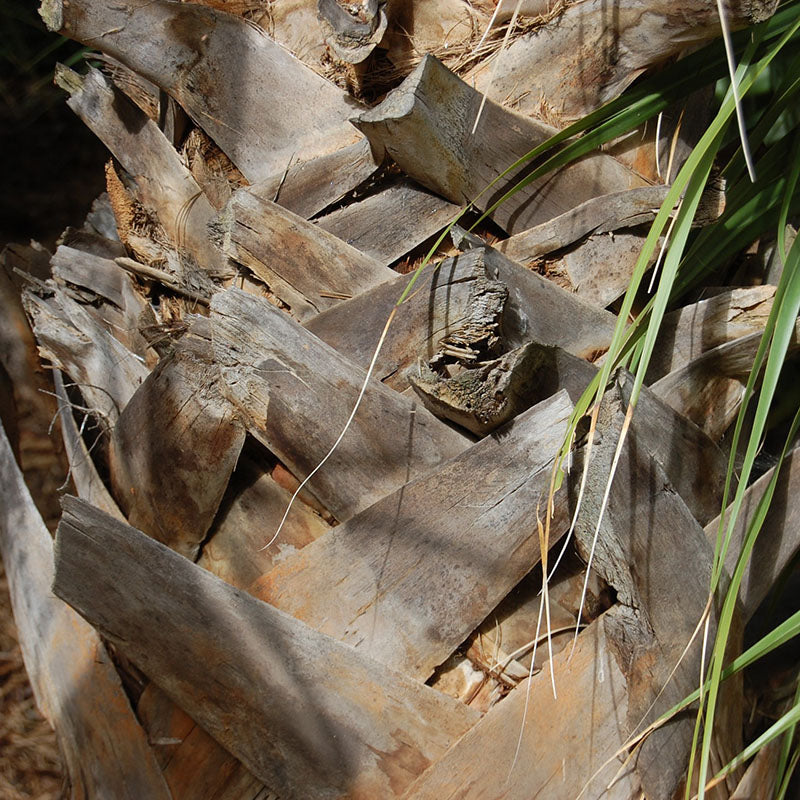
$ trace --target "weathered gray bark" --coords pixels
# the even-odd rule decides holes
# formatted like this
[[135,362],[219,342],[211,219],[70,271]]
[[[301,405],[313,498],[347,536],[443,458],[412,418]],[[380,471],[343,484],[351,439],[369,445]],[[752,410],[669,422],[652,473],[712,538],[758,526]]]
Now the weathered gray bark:
[[163,358],[130,400],[113,429],[109,450],[110,479],[115,495],[129,522],[192,560],[197,558],[200,546],[213,521],[244,442],[245,430],[236,417],[236,409],[223,395],[218,366],[214,363],[208,322],[203,317],[196,319],[170,356]]
[[158,125],[149,118],[96,69],[91,69],[84,77],[62,68],[59,74],[59,84],[70,91],[69,106],[103,142],[135,181],[139,200],[154,212],[177,249],[186,251],[204,268],[216,274],[225,273],[227,269],[224,257],[211,243],[206,226],[216,211]]
[[217,241],[222,251],[233,260],[244,265],[268,286],[271,292],[289,308],[293,316],[302,321],[338,304],[342,299],[391,279],[395,274],[383,264],[337,237],[275,203],[252,194],[248,189],[239,189],[214,224]]
[[136,664],[258,777],[285,797],[359,798],[391,797],[399,793],[478,719],[478,713],[311,629],[290,616],[235,589],[159,543],[74,498],[65,502],[65,514],[57,534],[54,590],[117,644]]
[[[611,5],[603,0],[569,3],[562,14],[532,33],[517,39],[502,53],[490,89],[490,74],[495,67],[491,60],[486,60],[473,71],[471,77],[479,91],[489,91],[489,96],[528,113],[536,113],[542,103],[569,118],[579,117],[619,94],[644,70],[721,35],[716,1],[712,0],[682,0],[677,4],[669,0],[622,0]],[[733,30],[767,18],[775,9],[777,0],[732,0],[725,3],[727,22]]]
[[[359,650],[420,680],[426,680],[436,666],[444,661],[507,593],[540,559],[536,509],[549,488],[552,460],[566,431],[566,420],[572,408],[564,392],[536,406],[497,434],[486,438],[427,477],[416,479],[280,563],[253,587],[256,595]],[[554,539],[566,530],[569,518],[565,492],[555,498]]]
[[160,0],[132,0],[121,3],[111,0],[43,0],[41,13],[49,28],[107,53],[172,95],[198,125],[204,129],[251,183],[281,173],[301,153],[304,160],[335,151],[358,140],[359,135],[347,121],[360,107],[343,92],[319,76],[270,39],[261,28],[243,19],[198,4],[184,4]]
[[[481,95],[451,72],[435,58],[428,54],[408,78],[379,105],[354,119],[354,124],[367,135],[377,153],[385,152],[410,176],[455,204],[474,203],[484,210],[527,174],[524,166],[494,185],[488,194],[482,190],[520,158],[556,132],[549,126],[506,110],[492,102],[487,102],[476,131],[471,132],[481,103]],[[534,182],[508,199],[493,212],[493,219],[509,233],[517,233],[560,214],[591,198],[645,185],[644,181],[610,156],[597,153]]]
[[53,574],[53,544],[26,487],[4,432],[0,425],[0,484],[3,488],[3,501],[0,505],[0,549],[9,584],[16,625],[25,664],[39,708],[56,731],[69,776],[74,800],[113,797],[122,800],[168,800],[170,794],[144,735],[134,715],[110,657],[96,632],[50,591]]
[[[297,476],[305,477],[320,463],[338,437],[352,411],[366,375],[363,370],[311,334],[274,306],[235,289],[217,294],[212,303],[212,337],[215,359],[221,371],[225,392],[240,411],[248,431],[277,455]],[[411,398],[403,397],[372,378],[350,430],[325,465],[311,480],[308,487],[341,522],[415,477],[467,448],[469,439],[440,422]]]

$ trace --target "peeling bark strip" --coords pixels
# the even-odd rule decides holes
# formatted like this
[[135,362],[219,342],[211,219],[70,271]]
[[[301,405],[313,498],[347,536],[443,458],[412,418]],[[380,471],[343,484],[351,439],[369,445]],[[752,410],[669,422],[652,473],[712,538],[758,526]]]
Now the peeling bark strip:
[[[608,631],[628,683],[628,731],[632,730],[655,702],[644,723],[651,722],[695,688],[702,658],[703,636],[697,637],[673,676],[672,671],[682,656],[706,605],[713,553],[701,527],[674,488],[648,442],[632,426],[620,458],[594,554],[593,567],[616,591],[620,609]],[[593,451],[582,509],[576,528],[576,541],[583,558],[588,557],[627,404],[625,389],[619,383],[605,396],[596,428],[599,438]],[[647,797],[670,799],[684,776],[692,737],[693,715],[686,712],[653,733],[643,745],[635,762]],[[720,728],[725,733],[717,743],[724,764],[741,748],[741,705],[730,702],[725,712],[735,719]],[[716,631],[716,609],[712,608],[708,638],[712,642]],[[731,632],[730,645],[733,652],[739,645],[737,623]],[[693,473],[708,479],[695,461]],[[669,444],[671,452],[679,452],[681,441]],[[664,692],[656,697],[672,674]]]
[[85,308],[67,296],[65,292],[57,288],[53,296],[45,300],[29,292],[24,298],[25,309],[32,321],[40,355],[64,371],[79,388],[87,404],[100,420],[111,429],[125,406],[149,373],[148,368],[99,324]]
[[[536,114],[544,103],[569,118],[583,116],[619,94],[644,70],[721,35],[716,0],[617,0],[611,5],[605,0],[587,0],[568,4],[562,14],[532,33],[516,40],[498,56],[500,62],[495,69],[493,59],[487,59],[469,75],[478,90],[527,114]],[[729,0],[725,2],[727,23],[735,30],[768,18],[777,7],[777,0]]]
[[[753,366],[756,353],[763,333],[752,333],[719,345],[705,352],[652,384],[652,390],[666,402],[700,426],[714,441],[718,440],[736,417],[743,397],[743,390]],[[796,352],[800,346],[800,320],[787,350],[789,354]]]
[[245,430],[236,418],[235,408],[222,394],[218,367],[213,361],[208,321],[200,317],[180,341],[173,355],[162,360],[128,403],[113,431],[109,451],[109,469],[113,490],[130,523],[188,558],[194,560],[215,516],[244,442]]
[[[568,647],[553,658],[559,696],[554,697],[548,668],[531,680],[529,701],[526,705],[527,679],[518,685],[502,702],[497,704],[438,761],[431,766],[407,791],[402,800],[439,800],[453,798],[460,800],[530,800],[535,797],[550,800],[575,800],[596,771],[615,752],[627,731],[627,683],[608,639],[605,621],[611,611],[579,635],[574,653]],[[621,761],[615,760],[586,787],[582,797],[625,800],[635,796],[640,783],[628,768],[610,792],[606,788],[621,766]],[[517,763],[513,760],[524,723],[524,731]]]
[[[533,678],[520,755],[514,770],[510,772],[526,704],[527,682],[519,685],[408,790],[407,799],[434,800],[445,796],[476,800],[523,800],[539,796],[554,800],[574,800],[595,772],[627,739],[665,682],[690,637],[705,604],[712,554],[701,528],[672,487],[658,462],[650,454],[650,447],[632,427],[625,444],[592,566],[617,590],[619,604],[580,634],[574,654],[567,648],[553,660],[559,697],[554,701],[548,669]],[[691,739],[693,719],[688,715],[677,718],[652,735],[639,754],[619,776],[606,795],[606,788],[621,766],[621,761],[612,762],[585,790],[586,797],[631,797],[643,789],[649,799],[668,800],[683,776]],[[624,409],[618,388],[604,402],[577,531],[583,554],[588,554]],[[649,722],[696,687],[702,643],[699,639],[648,717]],[[581,476],[581,464],[572,469],[573,493]],[[736,753],[735,742],[727,742],[731,756]],[[496,778],[509,773],[506,783]]]
[[360,108],[345,93],[315,73],[270,39],[260,27],[246,20],[201,5],[152,0],[43,0],[40,13],[50,29],[107,53],[172,95],[204,131],[212,138],[251,183],[282,172],[300,153],[305,160],[357,142],[359,136],[346,121]]
[[257,197],[276,203],[302,217],[309,219],[340,199],[374,174],[380,165],[374,160],[370,144],[365,137],[356,143],[324,155],[297,163],[293,161],[287,170],[285,165],[277,173],[250,186],[248,190]]
[[186,250],[194,257],[199,265],[213,272],[227,272],[224,258],[211,244],[206,227],[215,214],[215,210],[166,137],[152,120],[97,70],[92,68],[84,77],[62,68],[59,75],[59,83],[70,92],[69,106],[108,148],[137,184],[139,201],[154,212],[178,250]]
[[141,278],[146,281],[155,281],[176,294],[186,298],[201,306],[207,306],[209,302],[209,297],[214,291],[216,287],[212,284],[201,285],[197,289],[191,286],[191,281],[181,280],[180,277],[123,256],[115,259],[115,263],[122,269]]
[[[216,294],[212,302],[212,338],[215,358],[226,386],[225,392],[242,412],[249,431],[280,458],[296,475],[304,477],[316,467],[334,443],[351,412],[365,377],[363,371],[266,301],[233,289]],[[341,522],[423,472],[466,449],[470,440],[441,423],[419,404],[372,380],[365,394],[358,414],[341,444],[310,483],[311,490]]]
[[396,796],[479,718],[478,712],[355,652],[352,648],[318,633],[286,614],[230,586],[146,536],[75,499],[67,498],[57,536],[54,590],[114,642],[169,695],[264,782],[286,798],[352,798],[362,800]]
[[105,304],[111,304],[118,309],[124,309],[128,305],[135,305],[134,319],[146,304],[143,298],[133,290],[130,278],[110,259],[88,253],[69,246],[60,245],[50,261],[53,277],[64,283],[69,283],[86,291]]
[[[649,451],[664,470],[672,486],[700,524],[704,524],[718,513],[721,504],[727,466],[727,458],[716,444],[692,421],[674,409],[650,389],[643,386],[630,427],[636,434],[637,441]],[[622,415],[627,407],[634,382],[633,376],[625,370],[618,370],[606,395],[606,403],[616,405],[618,414]]]
[[99,474],[89,451],[74,418],[69,398],[66,392],[61,371],[54,368],[53,377],[55,390],[58,400],[61,431],[70,468],[70,476],[81,498],[121,521],[125,521],[125,517],[108,491]]
[[676,310],[666,315],[659,330],[658,339],[648,369],[646,382],[650,384],[671,372],[683,367],[709,350],[738,338],[764,330],[772,305],[776,287],[768,285],[732,289]]
[[392,182],[379,192],[348,205],[316,220],[320,227],[385,265],[389,265],[441,230],[458,215],[460,208],[423,189],[413,182],[406,180]]
[[[558,275],[562,269],[569,281],[569,288],[582,299],[603,309],[626,293],[647,235],[646,227],[637,232],[618,231],[615,235],[595,235],[566,252],[559,260],[547,265],[548,270],[553,268]],[[655,253],[650,260],[650,265],[656,261]]]
[[243,452],[234,472],[208,538],[202,548],[202,554],[197,563],[235,587],[249,591],[251,585],[278,562],[326,533],[331,527],[300,498],[282,529],[280,538],[270,548],[264,549],[265,535],[276,530],[291,499],[291,493],[266,472],[262,463],[256,463]]
[[[544,514],[552,461],[563,438],[572,406],[564,391],[532,409],[497,434],[489,436],[430,475],[414,480],[280,563],[253,587],[253,593],[323,632],[353,645],[361,652],[422,681],[458,647],[495,606],[540,559],[536,517]],[[552,543],[565,531],[570,519],[564,492],[557,495]]]
[[109,655],[96,632],[52,594],[50,587],[53,576],[53,549],[51,537],[34,506],[3,430],[0,425],[0,484],[3,494],[0,504],[0,549],[7,574],[16,624],[25,664],[39,708],[55,730],[71,781],[71,797],[77,800],[104,798],[167,800],[171,797],[145,736],[134,715]]
[[680,368],[669,373],[651,385],[652,391],[678,411],[694,421],[715,441],[719,441],[725,431],[736,418],[742,399],[744,387],[762,337],[761,333],[755,333],[715,347]]
[[276,204],[256,196],[246,189],[239,189],[214,224],[222,251],[229,257],[249,268],[258,278],[265,282],[276,296],[290,307],[293,316],[302,321],[342,301],[336,296],[360,293],[397,275],[374,259],[320,228]]
[[[503,334],[511,348],[533,341],[545,345],[555,345],[577,356],[588,357],[604,352],[610,344],[615,322],[614,315],[589,305],[542,277],[516,264],[490,248],[481,247],[426,268],[408,301],[399,308],[377,362],[375,376],[380,379],[393,376],[386,382],[399,390],[408,387],[406,372],[421,357],[429,360],[437,348],[439,341],[460,327],[469,313],[468,299],[478,269],[483,265],[489,275],[505,284],[509,291],[503,321]],[[387,318],[409,280],[409,276],[398,276],[393,280],[343,303],[305,323],[310,331],[363,368],[367,367]]]
[[52,277],[58,282],[71,285],[70,291],[74,294],[76,289],[85,304],[81,307],[99,323],[128,350],[148,363],[153,363],[157,356],[139,330],[156,322],[156,317],[150,305],[134,286],[130,277],[115,261],[61,245],[57,249],[51,260]]
[[145,729],[174,800],[280,800],[277,796],[264,787],[262,782],[253,776],[240,761],[227,751],[199,726],[151,681],[145,688],[138,701],[136,712]]
[[[623,295],[627,288],[644,244],[648,230],[644,224],[653,220],[669,190],[669,186],[649,186],[608,195],[587,201],[571,211],[497,244],[496,248],[511,258],[528,265],[545,255],[564,248],[568,249],[546,265],[546,272],[579,297],[603,309]],[[703,220],[699,212],[695,219],[695,226],[705,225],[718,216],[724,207],[724,196],[717,186],[706,191],[705,200],[711,216]],[[601,235],[616,231],[614,236]],[[657,259],[653,253],[650,265]]]
[[[367,135],[376,152],[386,152],[407,174],[454,203],[461,204],[474,200],[487,185],[519,158],[555,133],[555,129],[507,110],[491,102],[487,103],[475,135],[471,132],[481,101],[481,95],[457,77],[432,56],[426,55],[413,73],[379,105],[353,120],[354,124]],[[492,217],[511,234],[522,231],[574,208],[578,204],[597,196],[645,185],[644,181],[610,156],[600,154],[586,157],[576,163],[534,182],[501,205]],[[476,203],[484,210],[526,174],[524,168],[499,183],[491,195],[484,194]]]
[[151,682],[143,693],[136,711],[142,720],[156,751],[161,753],[161,763],[173,800],[280,800],[277,796],[264,787],[263,783],[250,773],[242,763],[219,744]]
[[551,252],[564,248],[591,233],[604,233],[652,221],[669,191],[670,186],[647,186],[641,188],[622,191],[590,199],[554,218],[522,232],[496,244],[496,249],[511,259],[520,262],[532,261]]

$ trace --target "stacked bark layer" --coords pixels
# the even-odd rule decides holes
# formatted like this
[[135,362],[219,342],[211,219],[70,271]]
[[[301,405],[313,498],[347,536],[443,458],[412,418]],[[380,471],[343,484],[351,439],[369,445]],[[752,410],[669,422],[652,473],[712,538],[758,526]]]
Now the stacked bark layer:
[[[192,3],[54,0],[43,11],[50,26],[104,51],[106,70],[58,74],[73,109],[109,147],[108,191],[81,230],[69,230],[43,270],[34,252],[21,262],[33,276],[22,296],[41,357],[52,366],[76,498],[67,497],[54,549],[3,436],[0,456],[5,494],[0,539],[38,701],[62,740],[75,797],[188,798],[509,798],[590,796],[669,798],[684,775],[693,720],[676,716],[625,760],[626,740],[692,689],[701,662],[698,642],[681,658],[704,608],[726,460],[716,444],[736,413],[743,372],[773,296],[770,287],[722,293],[668,317],[659,352],[619,459],[605,515],[605,484],[631,393],[631,376],[619,371],[606,392],[577,516],[583,445],[575,447],[573,475],[546,506],[553,464],[573,408],[609,344],[616,319],[608,309],[627,284],[633,247],[665,192],[614,157],[599,153],[530,186],[492,213],[497,248],[468,233],[422,276],[396,312],[411,257],[491,180],[554,129],[489,100],[473,133],[482,96],[434,56],[426,55],[382,102],[368,109],[286,51],[309,4],[291,3],[271,20],[273,38],[251,19]],[[420,15],[415,41],[434,36],[419,2],[365,3],[363,18],[352,19],[338,3],[320,3],[320,31],[363,88],[378,44],[401,64],[400,21]],[[576,544],[549,588],[550,667],[560,690],[557,702],[542,666],[541,531],[547,514],[550,546],[573,526]],[[20,400],[28,388],[30,342],[9,335],[3,358]],[[742,594],[744,619],[753,611],[771,577],[752,570]],[[567,264],[557,283],[522,265],[555,252]],[[717,742],[721,759],[737,752],[740,708],[730,703],[730,736]],[[643,68],[635,61],[593,91],[605,97]],[[525,172],[522,167],[475,204],[486,209]],[[473,25],[480,14],[452,0],[441,11]],[[18,292],[9,280],[2,304],[19,317]],[[594,565],[585,606],[581,557]],[[373,364],[373,351],[392,313],[396,317]],[[304,477],[303,490],[282,523],[291,494]],[[782,541],[778,561],[788,561],[796,548]],[[693,391],[711,376],[715,392]]]

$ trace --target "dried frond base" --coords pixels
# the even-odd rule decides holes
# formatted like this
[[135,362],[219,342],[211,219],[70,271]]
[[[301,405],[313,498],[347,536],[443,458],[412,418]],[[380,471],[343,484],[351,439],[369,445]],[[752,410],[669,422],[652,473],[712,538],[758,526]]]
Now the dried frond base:
[[182,156],[194,177],[215,208],[221,208],[231,196],[232,192],[248,183],[240,171],[202,129],[195,127],[189,133],[183,145]]

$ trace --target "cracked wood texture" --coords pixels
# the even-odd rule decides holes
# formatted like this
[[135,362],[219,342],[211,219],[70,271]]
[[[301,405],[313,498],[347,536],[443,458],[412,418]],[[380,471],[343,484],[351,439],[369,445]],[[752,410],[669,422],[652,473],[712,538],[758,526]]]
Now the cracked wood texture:
[[96,320],[89,307],[76,302],[63,289],[56,287],[53,295],[45,299],[29,292],[22,299],[32,322],[40,356],[50,361],[64,371],[79,388],[88,406],[109,429],[113,428],[121,412],[149,373],[148,368]]
[[137,722],[112,661],[97,632],[51,592],[53,573],[53,543],[26,487],[4,431],[0,425],[0,484],[3,488],[3,501],[0,505],[0,551],[8,578],[14,614],[25,665],[39,707],[56,732],[71,784],[72,800],[102,798],[170,800],[170,795],[141,727]]
[[[503,319],[503,333],[509,347],[517,347],[530,341],[557,346],[577,356],[588,358],[605,351],[610,343],[615,321],[612,314],[587,304],[544,278],[514,263],[491,248],[480,247],[426,268],[408,300],[399,308],[376,362],[375,376],[400,391],[408,386],[406,372],[419,358],[430,359],[441,339],[461,326],[469,312],[468,303],[470,288],[480,269],[509,288]],[[409,281],[410,276],[398,276],[384,284],[347,301],[307,322],[307,329],[363,368],[367,368],[387,318]]]
[[137,185],[138,195],[144,205],[154,212],[177,247],[188,251],[201,267],[215,273],[224,273],[227,269],[223,256],[211,243],[206,227],[215,214],[215,209],[158,125],[96,69],[92,69],[84,76],[62,69],[59,74],[59,83],[70,92],[69,106],[109,149]]
[[171,355],[162,359],[133,396],[121,415],[112,433],[109,451],[110,480],[116,498],[130,523],[192,560],[197,558],[202,543],[213,521],[244,442],[245,430],[236,417],[236,409],[223,395],[218,368],[213,358],[208,320],[200,316],[182,338]]
[[[241,412],[248,431],[278,456],[294,474],[303,477],[309,474],[328,452],[349,418],[365,378],[364,371],[266,301],[234,289],[216,294],[211,305],[211,323],[214,354],[225,385],[224,391]],[[404,397],[373,379],[368,385],[358,413],[339,447],[308,484],[311,491],[341,522],[470,445],[470,439],[446,426],[411,398]]]
[[71,478],[80,498],[88,502],[124,522],[125,518],[103,482],[74,418],[71,402],[66,392],[61,371],[54,368],[53,375],[55,392],[58,400],[60,426],[70,469]]
[[[540,112],[542,103],[564,118],[576,118],[588,113],[619,94],[644,70],[718,37],[720,25],[717,4],[712,0],[619,0],[611,4],[605,0],[587,0],[566,4],[558,17],[535,31],[514,41],[497,57],[482,61],[469,76],[476,89],[527,114]],[[728,0],[724,4],[727,24],[734,30],[768,18],[777,6],[777,0]]]
[[279,800],[238,759],[223,748],[184,711],[173,703],[167,695],[151,682],[141,694],[137,707],[137,714],[143,725],[174,800]]
[[248,268],[269,287],[273,294],[288,306],[293,316],[302,321],[338,304],[342,299],[361,292],[393,278],[396,274],[382,263],[299,216],[268,200],[256,196],[247,189],[239,189],[213,225],[222,250],[227,256]]
[[641,786],[628,769],[609,792],[605,788],[619,770],[622,761],[615,759],[595,777],[593,773],[612,757],[625,734],[627,709],[626,680],[607,637],[605,615],[579,635],[574,652],[569,647],[554,656],[553,665],[557,678],[558,698],[554,697],[548,666],[536,676],[521,683],[501,702],[489,709],[485,716],[440,759],[412,784],[402,800],[530,800],[537,797],[552,800],[574,800],[588,782],[585,797],[607,800],[629,800]]
[[[594,548],[593,569],[617,591],[617,605],[612,627],[607,628],[628,683],[628,733],[641,723],[650,723],[696,688],[703,650],[702,636],[695,638],[686,652],[706,605],[713,555],[705,534],[658,460],[657,450],[631,426],[618,463],[596,544],[592,542],[626,409],[631,379],[622,372],[603,399],[597,425],[598,442],[594,445],[582,505],[575,532],[579,552],[586,560]],[[638,751],[634,766],[647,797],[656,800],[672,798],[686,772],[695,715],[687,710],[651,734]],[[741,749],[741,690],[727,685],[719,707],[722,717],[715,731],[715,754],[724,765]],[[729,640],[730,656],[736,655],[741,644],[741,626],[735,617]],[[708,637],[712,642],[716,629],[717,603],[710,610]],[[693,462],[694,473],[706,479],[707,475]]]
[[141,328],[156,324],[156,317],[150,305],[135,286],[130,276],[120,266],[110,259],[67,246],[60,245],[51,259],[51,274],[58,283],[71,285],[71,291],[81,303],[83,310],[89,314],[129,351],[140,358],[149,367],[157,362],[158,357],[141,333]]
[[[406,174],[454,203],[461,204],[474,201],[479,208],[486,209],[526,174],[524,166],[497,183],[490,194],[482,194],[485,187],[530,150],[557,131],[541,122],[514,113],[492,102],[487,102],[475,134],[472,128],[482,101],[482,95],[455,75],[433,56],[427,54],[412,74],[379,105],[354,119],[354,124],[367,135],[376,152],[386,152]],[[610,156],[599,154],[586,157],[567,167],[534,182],[508,199],[493,212],[492,218],[509,233],[517,233],[569,210],[579,203],[597,196],[646,185],[644,180]]]
[[[732,575],[748,529],[756,513],[757,506],[777,470],[779,473],[772,500],[740,585],[739,595],[744,621],[750,619],[800,547],[800,448],[790,451],[782,463],[773,467],[747,488],[739,515],[733,530],[725,566]],[[712,546],[716,541],[720,521],[718,517],[704,527]]]
[[41,13],[49,28],[106,53],[169,93],[218,145],[251,183],[281,173],[302,153],[303,160],[329,153],[356,142],[360,137],[347,120],[362,107],[270,39],[262,29],[244,19],[198,4],[186,4],[157,0],[44,0]]
[[[626,766],[615,754],[645,715],[648,722],[695,688],[702,641],[697,640],[667,689],[648,711],[690,638],[705,603],[712,553],[701,528],[672,486],[658,462],[632,428],[623,449],[593,566],[618,591],[618,604],[578,635],[574,653],[567,647],[552,659],[559,699],[554,699],[549,667],[516,687],[408,789],[406,800],[528,800],[532,797],[546,797],[550,800],[574,800],[583,789],[587,796],[627,800],[642,791],[653,800],[671,799],[688,760],[693,718],[691,712],[677,717],[655,734]],[[618,387],[604,402],[577,531],[585,558],[588,553],[624,407]],[[582,469],[580,452],[569,490],[577,493]],[[734,721],[741,709],[733,704],[729,730],[738,730]],[[739,752],[723,740],[724,754]]]
[[386,266],[397,260],[423,242],[438,233],[460,214],[461,208],[427,191],[408,179],[400,179],[391,182],[380,190],[323,216],[316,221],[319,226]]
[[331,153],[290,165],[288,169],[283,168],[277,173],[250,186],[249,191],[262,199],[277,203],[298,215],[309,219],[340,199],[374,174],[380,165],[374,160],[368,140],[363,138],[358,142]]
[[350,798],[362,800],[397,796],[479,718],[479,713],[366,657],[284,613],[232,587],[147,536],[76,499],[67,497],[57,535],[54,592],[75,607],[213,736],[283,798]]
[[[564,391],[547,400],[432,473],[411,482],[281,562],[253,586],[253,593],[324,632],[353,645],[357,650],[421,680],[426,680],[540,558],[536,508],[541,516],[550,481],[552,461],[563,438],[572,406]],[[564,492],[556,495],[553,541],[566,530],[570,516]]]
[[497,243],[496,249],[511,259],[522,263],[533,260],[554,251],[567,247],[588,234],[609,232],[651,221],[664,201],[669,190],[669,186],[648,186],[605,195],[587,200],[566,212]]
[[277,482],[273,476],[277,468],[270,474],[261,459],[256,460],[245,450],[240,457],[197,563],[232,585],[251,592],[251,585],[276,563],[304,547],[327,532],[332,526],[305,502],[302,492],[282,529],[279,539],[269,548],[265,546],[278,526],[291,498],[291,491]]

